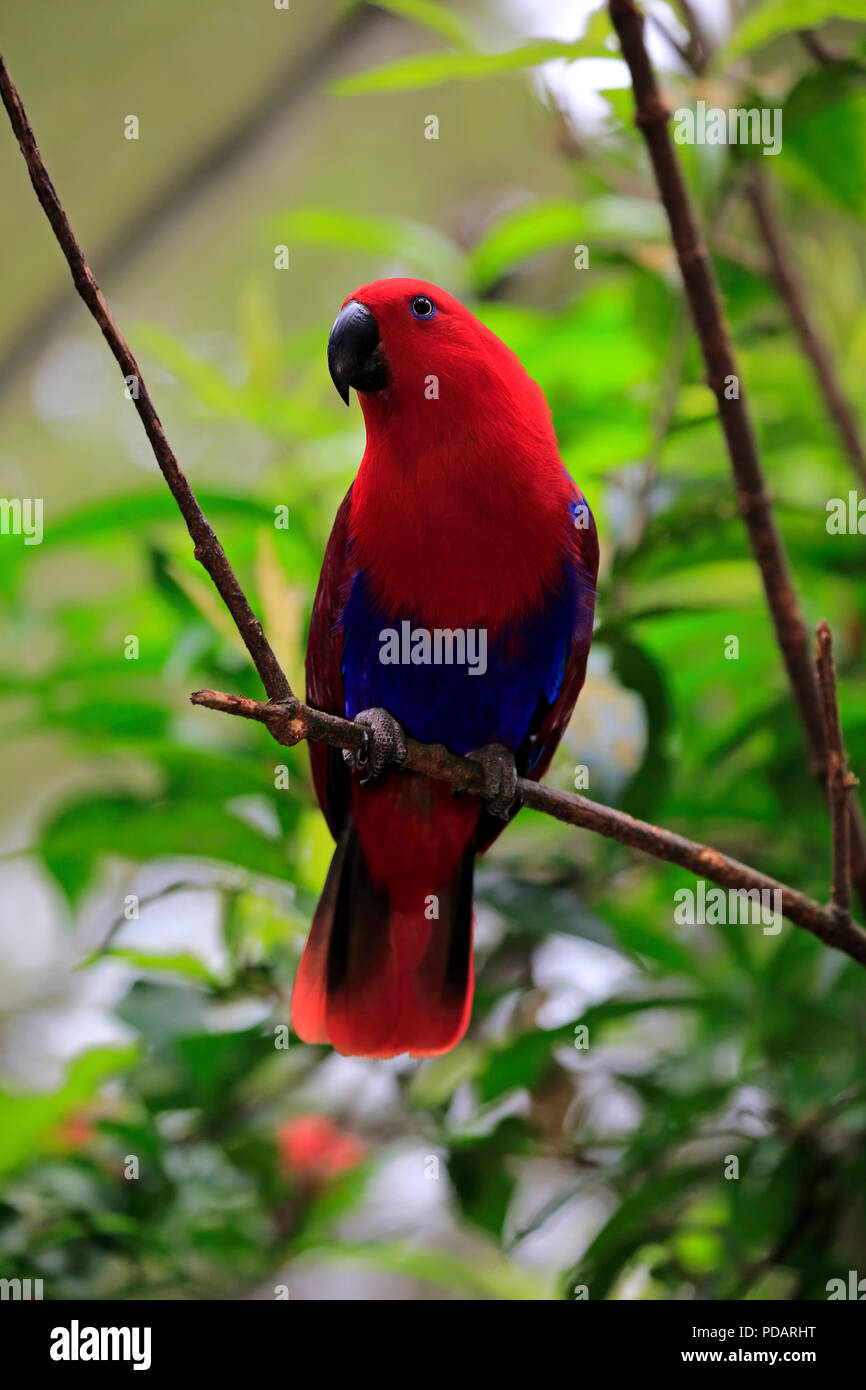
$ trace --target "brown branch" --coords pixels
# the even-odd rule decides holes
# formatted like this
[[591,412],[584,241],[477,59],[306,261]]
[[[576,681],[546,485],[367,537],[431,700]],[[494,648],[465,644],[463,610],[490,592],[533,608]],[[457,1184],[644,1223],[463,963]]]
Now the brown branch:
[[195,556],[207,571],[228,608],[245,643],[270,698],[281,699],[291,692],[277,661],[220,545],[171,449],[136,360],[119,329],[73,233],[64,210],[47,171],[16,88],[0,52],[0,94],[27,165],[33,187],[70,268],[75,287],[98,324],[126,380],[128,392],[141,419],[158,464],[184,518],[195,545]]
[[[643,38],[644,19],[634,0],[609,0],[609,9],[632,80],[636,106],[635,121],[647,145],[662,203],[668,218],[689,306],[705,361],[708,383],[715,395],[735,481],[739,506],[761,576],[775,633],[780,648],[803,731],[812,772],[825,787],[827,753],[821,700],[806,627],[790,573],[786,552],[775,521],[756,442],[755,431],[709,254],[700,234],[687,185],[668,130],[668,117]],[[850,802],[852,852],[858,891],[866,902],[866,836],[859,804]]]
[[695,71],[701,70],[707,66],[712,48],[702,21],[691,0],[679,0],[679,6],[685,26],[689,35],[688,55],[690,64]]
[[[585,828],[661,860],[673,863],[728,890],[779,893],[780,910],[787,919],[866,965],[866,931],[786,885],[710,847],[581,796],[556,790],[522,777],[518,781],[518,795],[522,804],[570,825]],[[304,738],[324,742],[336,748],[359,748],[362,731],[350,721],[309,708],[293,698],[285,705],[265,703],[206,689],[193,694],[190,699],[197,705],[264,723],[276,741],[292,746]],[[426,745],[408,737],[404,769],[450,783],[457,790],[476,794],[480,787],[479,765],[446,749],[443,745]]]
[[[125,377],[137,379],[136,407],[160,467],[195,542],[195,555],[204,565],[237,624],[270,698],[268,703],[213,691],[199,691],[191,697],[194,704],[264,723],[278,743],[291,746],[306,738],[336,747],[359,749],[365,735],[353,722],[306,706],[296,698],[244,595],[224,553],[173,454],[133,356],[109,310],[77,242],[44,165],[18,95],[0,53],[0,90],[38,196],[71,269],[76,289],[98,323]],[[520,779],[517,786],[522,803],[568,824],[580,826],[671,863],[731,890],[778,893],[782,913],[791,921],[866,966],[866,931],[859,925],[769,877],[709,847],[584,798]],[[424,745],[409,737],[405,768],[449,783],[459,790],[477,794],[480,790],[479,766],[439,745]]]
[[811,56],[822,66],[831,66],[842,61],[841,56],[828,49],[824,43],[812,29],[798,30],[798,37]]
[[691,66],[692,62],[691,50],[680,42],[667,26],[667,24],[658,13],[652,13],[649,17],[657,31],[664,39],[671,49],[677,53],[684,63]]
[[[750,172],[745,185],[757,227],[769,253],[769,273],[786,308],[804,354],[811,365],[828,412],[835,426],[843,447],[860,479],[866,484],[866,457],[855,415],[838,379],[831,354],[811,319],[804,290],[773,206],[768,184],[759,161]],[[694,73],[699,76],[705,71],[711,55],[711,49],[693,7],[682,0],[681,7],[691,41],[686,54]],[[812,31],[802,30],[799,36],[814,58],[825,66],[841,60],[828,52]]]
[[831,630],[823,619],[816,628],[816,663],[821,692],[828,751],[827,792],[831,811],[833,848],[831,910],[839,923],[851,921],[850,822],[848,812],[849,791],[857,782],[847,768],[836,689]]
[[862,481],[866,486],[866,457],[855,416],[838,380],[830,352],[811,320],[804,290],[785,242],[785,238],[773,207],[767,181],[757,163],[750,172],[746,185],[746,191],[759,229],[769,252],[771,276],[785,305],[803,352],[811,365],[827,408],[848,458]]

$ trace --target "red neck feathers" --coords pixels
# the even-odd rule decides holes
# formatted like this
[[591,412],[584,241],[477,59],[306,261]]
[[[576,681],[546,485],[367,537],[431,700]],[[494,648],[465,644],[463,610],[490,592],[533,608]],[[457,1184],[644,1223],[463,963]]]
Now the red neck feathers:
[[[497,626],[535,609],[560,580],[570,533],[568,506],[575,490],[560,461],[549,409],[540,388],[527,376],[516,356],[455,299],[431,285],[414,280],[389,280],[362,287],[350,297],[369,308],[377,320],[389,381],[384,391],[360,393],[368,444],[352,493],[351,534],[358,562],[366,569],[372,593],[388,613],[404,612],[430,626]],[[431,318],[419,321],[410,310],[414,295],[428,295],[436,309]]]

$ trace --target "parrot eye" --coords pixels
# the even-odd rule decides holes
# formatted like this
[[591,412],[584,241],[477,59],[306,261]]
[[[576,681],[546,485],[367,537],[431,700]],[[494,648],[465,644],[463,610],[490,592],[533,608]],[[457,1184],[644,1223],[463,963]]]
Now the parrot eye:
[[436,307],[430,298],[424,295],[417,295],[410,302],[410,308],[413,315],[420,319],[430,319],[436,312]]

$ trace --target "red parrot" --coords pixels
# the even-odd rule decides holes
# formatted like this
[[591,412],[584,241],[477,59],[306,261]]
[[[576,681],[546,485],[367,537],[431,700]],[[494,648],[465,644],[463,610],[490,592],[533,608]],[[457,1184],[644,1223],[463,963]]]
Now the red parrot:
[[[366,426],[366,448],[360,469],[335,518],[312,611],[306,666],[307,698],[311,706],[358,721],[369,734],[360,757],[317,743],[309,745],[317,796],[337,845],[295,981],[292,1009],[295,1031],[306,1042],[330,1042],[340,1053],[375,1057],[436,1055],[456,1045],[468,1025],[473,992],[472,891],[474,858],[491,844],[514,813],[517,775],[541,778],[569,721],[584,679],[592,629],[598,562],[597,530],[586,502],[560,460],[549,407],[513,352],[453,296],[426,282],[398,277],[364,285],[347,298],[331,329],[327,356],[333,381],[347,405],[351,386],[358,392]],[[400,769],[406,734],[478,759],[483,771],[483,795],[455,797],[449,786]]]

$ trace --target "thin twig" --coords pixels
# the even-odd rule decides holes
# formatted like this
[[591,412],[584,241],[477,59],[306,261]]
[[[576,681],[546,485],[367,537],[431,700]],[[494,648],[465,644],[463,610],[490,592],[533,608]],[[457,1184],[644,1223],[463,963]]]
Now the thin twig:
[[[769,254],[768,271],[786,308],[804,354],[811,365],[828,412],[835,426],[843,447],[860,479],[866,484],[866,456],[855,415],[839,381],[831,353],[812,321],[805,292],[801,283],[781,225],[773,207],[769,185],[759,160],[750,171],[744,184],[757,226]],[[691,5],[681,0],[681,9],[691,39],[686,54],[693,72],[699,77],[705,70],[711,55],[711,49],[696,13]],[[828,52],[813,31],[803,30],[798,34],[814,58],[824,66],[841,60]]]
[[666,22],[658,13],[652,13],[649,17],[654,26],[672,50],[676,52],[686,65],[691,66],[690,50],[680,42],[668,27]]
[[822,620],[816,630],[816,663],[821,692],[828,751],[827,789],[832,821],[832,877],[831,910],[841,924],[851,920],[850,823],[848,813],[849,790],[857,781],[847,769],[837,697],[831,631],[826,621]]
[[804,46],[811,56],[822,66],[831,66],[842,61],[841,57],[827,48],[823,41],[812,29],[798,30],[798,36]]
[[[100,327],[125,377],[138,379],[135,404],[160,467],[196,544],[196,551],[233,616],[271,700],[267,703],[213,691],[199,691],[191,697],[195,704],[264,723],[278,742],[291,746],[305,739],[324,741],[335,747],[359,749],[364,732],[351,721],[308,707],[295,697],[225,556],[171,450],[135,360],[107,306],[78,245],[40,155],[17,92],[0,53],[0,90],[37,194],[72,271],[76,288]],[[866,966],[866,931],[789,887],[710,848],[574,794],[564,793],[521,778],[517,786],[522,803],[564,822],[583,827],[681,867],[731,890],[778,893],[782,913],[791,921]],[[480,792],[480,767],[440,745],[423,745],[409,738],[405,768],[447,782],[468,793]]]
[[864,485],[866,485],[866,456],[853,411],[837,377],[830,352],[811,319],[804,290],[786,244],[784,234],[774,210],[767,181],[760,167],[756,163],[748,174],[746,190],[756,221],[769,253],[771,276],[785,305],[803,352],[812,367],[827,408],[848,458]]
[[[808,634],[790,572],[786,552],[775,521],[756,442],[754,427],[709,254],[700,234],[687,185],[668,130],[668,116],[643,39],[644,19],[634,0],[609,0],[609,9],[632,80],[636,105],[635,121],[647,145],[659,191],[668,218],[687,297],[707,369],[707,382],[714,393],[736,484],[738,503],[762,580],[774,628],[802,726],[811,768],[823,789],[826,784],[826,744],[821,699]],[[851,840],[855,876],[861,897],[866,901],[866,835],[859,803],[850,802]]]
[[691,0],[679,0],[679,6],[685,26],[689,35],[688,53],[690,64],[694,70],[705,68],[709,60],[711,48],[703,22]]

